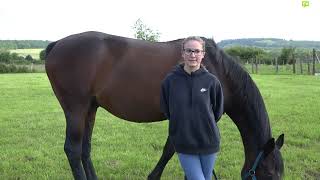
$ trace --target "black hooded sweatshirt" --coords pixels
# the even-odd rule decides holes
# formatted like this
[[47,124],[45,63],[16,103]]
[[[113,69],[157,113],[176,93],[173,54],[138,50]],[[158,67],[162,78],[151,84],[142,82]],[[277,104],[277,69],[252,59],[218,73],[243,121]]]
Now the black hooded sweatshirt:
[[196,71],[189,74],[183,69],[184,65],[181,64],[176,66],[174,70],[166,76],[162,83],[160,100],[161,110],[169,121],[169,136],[175,148],[176,152],[187,154],[209,154],[218,152],[220,147],[220,134],[216,122],[216,120],[220,119],[223,113],[223,94],[221,85],[218,79],[214,75],[210,73],[202,66]]

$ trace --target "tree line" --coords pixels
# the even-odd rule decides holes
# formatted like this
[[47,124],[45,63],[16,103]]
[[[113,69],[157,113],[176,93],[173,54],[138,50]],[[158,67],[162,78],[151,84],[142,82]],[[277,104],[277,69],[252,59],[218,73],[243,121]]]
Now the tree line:
[[[11,53],[10,51],[6,50],[1,50],[0,48],[0,63],[8,63],[6,64],[13,63],[21,63],[25,62],[36,63],[42,63],[35,59],[30,55],[25,56],[21,56],[17,53]],[[42,50],[39,55],[39,59],[42,60],[44,60],[45,52],[45,50]]]
[[288,40],[272,38],[245,38],[241,39],[236,39],[222,40],[222,41],[218,43],[218,46],[225,48],[233,46],[239,46],[254,47],[258,47],[266,49],[289,47],[304,48],[311,49],[313,48],[320,49],[320,42],[318,41],[300,41]]
[[234,47],[230,47],[224,48],[225,52],[230,55],[234,57],[242,64],[249,63],[253,60],[259,60],[258,64],[274,64],[275,59],[277,59],[277,63],[281,65],[290,64],[292,64],[294,59],[299,59],[303,61],[307,61],[310,57],[312,53],[312,49],[308,49],[292,47],[286,47],[270,50],[265,50],[261,48],[255,47],[254,47],[232,46]]
[[41,48],[45,48],[50,42],[51,41],[43,40],[0,40],[0,49],[30,49]]

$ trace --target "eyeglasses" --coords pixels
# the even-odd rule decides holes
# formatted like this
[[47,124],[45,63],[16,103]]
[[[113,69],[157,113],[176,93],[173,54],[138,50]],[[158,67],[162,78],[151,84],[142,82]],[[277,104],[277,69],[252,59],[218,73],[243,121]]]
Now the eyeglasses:
[[195,56],[199,56],[205,51],[198,49],[192,49],[186,48],[188,49],[183,49],[186,54],[190,56],[190,54],[191,56],[193,52]]

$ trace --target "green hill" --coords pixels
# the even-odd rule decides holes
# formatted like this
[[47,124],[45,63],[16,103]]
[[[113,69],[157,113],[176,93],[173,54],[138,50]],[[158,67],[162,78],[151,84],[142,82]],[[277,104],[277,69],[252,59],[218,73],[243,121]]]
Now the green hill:
[[242,39],[235,39],[223,40],[218,43],[218,46],[224,48],[232,46],[240,46],[257,47],[266,49],[267,48],[274,48],[293,47],[307,49],[311,49],[313,48],[320,49],[320,41],[297,41],[280,39],[272,38],[244,38]]

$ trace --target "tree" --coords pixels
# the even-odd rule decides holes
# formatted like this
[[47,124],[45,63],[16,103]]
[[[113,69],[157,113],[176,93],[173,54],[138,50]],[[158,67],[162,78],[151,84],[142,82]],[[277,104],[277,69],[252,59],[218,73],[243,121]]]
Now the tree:
[[33,61],[33,60],[32,56],[28,54],[25,58],[25,60],[29,61]]
[[10,58],[12,61],[16,61],[20,59],[19,55],[17,54],[19,53],[12,53],[10,54]]
[[272,53],[268,52],[263,51],[265,52],[258,54],[257,59],[260,59],[263,64],[267,64],[269,65],[273,64],[274,58],[275,56],[272,55]]
[[266,53],[265,52],[263,49],[252,47],[232,46],[234,47],[225,48],[226,53],[227,53],[232,56],[237,57],[239,57],[241,61],[241,63],[245,63],[251,59],[254,58],[256,58],[261,56]]
[[279,64],[292,64],[292,57],[295,51],[295,48],[291,47],[287,48],[282,48],[281,53],[278,59],[279,59]]
[[308,62],[309,59],[311,59],[312,50],[308,49],[297,48],[295,52],[296,52],[296,56],[295,57],[306,62]]
[[10,60],[10,52],[8,51],[0,51],[0,62],[8,63]]
[[138,39],[145,40],[153,42],[159,41],[160,35],[161,34],[157,31],[154,31],[148,27],[148,26],[144,24],[140,18],[134,23],[133,29],[135,32],[134,37]]
[[39,59],[41,60],[45,60],[45,50],[42,50],[39,55]]

